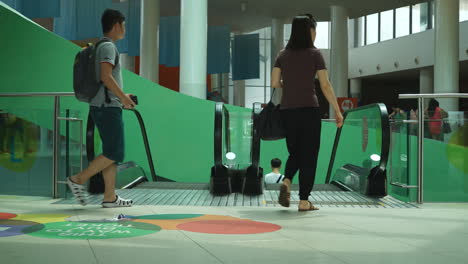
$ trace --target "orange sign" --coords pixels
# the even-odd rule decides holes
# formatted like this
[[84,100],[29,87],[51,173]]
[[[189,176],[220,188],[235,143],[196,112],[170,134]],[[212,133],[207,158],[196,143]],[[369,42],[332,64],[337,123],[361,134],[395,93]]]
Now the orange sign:
[[353,98],[339,97],[337,98],[338,104],[342,113],[350,109],[352,109],[357,108],[358,98]]

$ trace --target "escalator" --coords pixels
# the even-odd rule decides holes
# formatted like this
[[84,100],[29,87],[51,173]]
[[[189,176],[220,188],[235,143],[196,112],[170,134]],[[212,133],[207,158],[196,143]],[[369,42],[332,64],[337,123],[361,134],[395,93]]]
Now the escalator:
[[[235,206],[239,205],[262,206],[276,206],[278,184],[263,185],[263,169],[259,166],[260,154],[260,140],[257,129],[258,117],[261,108],[261,104],[255,104],[252,110],[216,103],[215,108],[214,145],[214,165],[211,169],[210,181],[206,183],[193,183],[175,182],[157,175],[154,168],[143,121],[138,112],[134,111],[138,119],[144,141],[150,169],[150,177],[146,176],[144,170],[132,162],[121,164],[118,178],[125,174],[129,175],[118,187],[127,191],[127,195],[134,195],[144,200],[146,204],[181,205],[218,205]],[[332,206],[395,207],[405,207],[391,197],[381,198],[387,195],[386,166],[389,155],[390,134],[387,109],[383,104],[374,104],[345,112],[344,126],[337,130],[326,177],[325,184],[315,184],[310,200],[320,206],[328,205]],[[93,124],[88,123],[87,147],[89,160],[94,157],[93,144],[91,131],[95,131]],[[291,204],[298,203],[297,194],[293,194]],[[291,189],[293,193],[297,193],[298,185],[294,184]],[[100,177],[93,177],[96,182]],[[95,187],[102,184],[94,183]]]

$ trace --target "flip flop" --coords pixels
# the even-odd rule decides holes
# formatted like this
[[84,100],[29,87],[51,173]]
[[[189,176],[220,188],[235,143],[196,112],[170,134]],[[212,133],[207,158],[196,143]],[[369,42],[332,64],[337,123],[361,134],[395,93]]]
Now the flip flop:
[[85,206],[87,203],[87,197],[88,195],[84,186],[85,185],[78,184],[74,182],[68,177],[66,181],[69,188],[76,200],[83,206]]
[[290,192],[288,192],[288,189],[286,185],[282,184],[280,188],[280,192],[278,200],[279,204],[284,207],[289,207],[290,205]]
[[313,204],[309,201],[308,200],[309,206],[309,208],[307,209],[300,209],[299,207],[298,211],[302,212],[303,211],[312,211],[319,210],[319,208],[312,205]]
[[131,207],[133,204],[133,200],[129,199],[124,199],[117,195],[115,201],[111,202],[102,201],[102,207],[107,208],[126,207]]

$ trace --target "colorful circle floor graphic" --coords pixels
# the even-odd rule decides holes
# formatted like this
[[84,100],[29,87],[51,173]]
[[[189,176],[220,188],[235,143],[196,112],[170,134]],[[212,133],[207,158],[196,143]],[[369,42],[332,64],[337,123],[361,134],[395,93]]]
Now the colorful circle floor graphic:
[[181,224],[188,223],[196,221],[211,220],[239,220],[239,218],[232,217],[228,216],[214,215],[189,215],[167,214],[163,214],[159,215],[151,215],[135,217],[133,219],[134,221],[139,222],[152,224],[160,226],[163,230],[180,230],[177,226]]
[[125,215],[119,219],[74,221],[66,221],[68,215],[38,214],[20,214],[0,213],[0,237],[14,236],[26,234],[32,236],[45,238],[64,239],[104,239],[133,237],[146,235],[158,232],[161,230],[180,230],[192,232],[211,234],[255,234],[273,232],[282,228],[275,224],[260,222],[228,216],[218,215],[188,214],[158,214],[137,216]]
[[32,226],[25,229],[25,233],[37,237],[61,239],[99,239],[122,238],[134,237],[151,234],[161,230],[162,229],[158,226],[150,224],[126,221],[113,222],[115,223],[105,222],[98,222],[92,223],[88,222],[84,223],[80,222],[58,222]]
[[273,232],[282,228],[277,225],[273,224],[248,220],[205,220],[203,221],[190,222],[178,225],[177,227],[182,230],[187,231],[200,233],[217,234],[255,234]]
[[27,234],[31,232],[28,228],[41,226],[41,224],[46,223],[62,221],[69,217],[69,215],[55,214],[15,214],[0,212],[0,237],[8,237],[20,235]]
[[26,228],[37,225],[41,225],[39,223],[35,222],[19,220],[12,220],[9,219],[5,220],[0,220],[0,237],[6,237],[22,235],[27,233],[24,231],[22,231]]
[[10,219],[13,218],[17,216],[16,214],[4,213],[0,213],[0,220],[6,219]]

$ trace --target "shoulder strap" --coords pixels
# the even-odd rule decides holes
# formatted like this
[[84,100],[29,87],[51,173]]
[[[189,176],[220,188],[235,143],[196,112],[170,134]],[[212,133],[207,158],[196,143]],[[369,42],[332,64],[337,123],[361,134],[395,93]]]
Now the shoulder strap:
[[[112,42],[107,39],[103,39],[99,41],[95,44],[95,51],[97,54],[97,50],[100,45],[107,42]],[[112,103],[111,102],[108,91],[108,88],[104,86],[105,92],[105,102],[108,104]],[[118,52],[116,49],[115,65],[112,67],[115,68],[119,63],[120,57]]]
[[271,94],[270,99],[270,103],[273,99],[274,95],[277,88],[273,88],[273,92]]
[[283,176],[282,173],[278,178],[276,182],[277,183],[279,183]]

